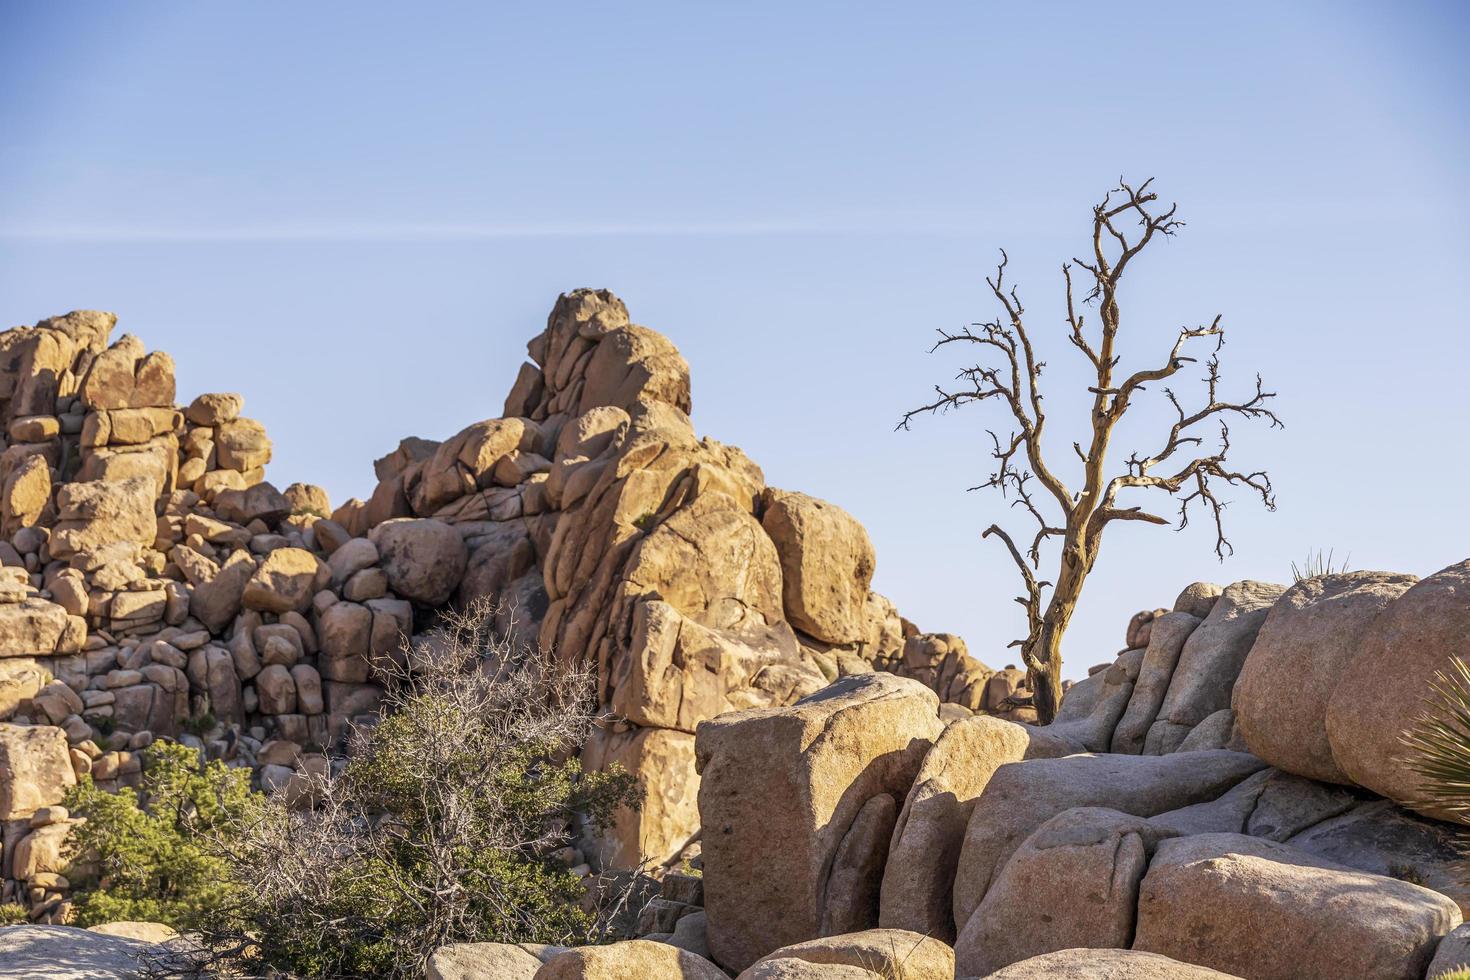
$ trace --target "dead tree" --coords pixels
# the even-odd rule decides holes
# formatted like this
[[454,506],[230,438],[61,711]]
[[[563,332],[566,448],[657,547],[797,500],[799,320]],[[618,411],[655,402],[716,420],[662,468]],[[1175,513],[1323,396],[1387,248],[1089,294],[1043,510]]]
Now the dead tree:
[[[1004,250],[995,276],[985,281],[1001,307],[1001,316],[954,333],[942,330],[933,350],[952,345],[974,345],[981,362],[958,373],[953,391],[936,385],[934,401],[906,413],[898,426],[906,430],[917,415],[943,412],[977,402],[996,402],[1007,411],[1012,429],[1004,438],[989,430],[996,469],[977,489],[994,488],[1037,523],[1029,543],[994,523],[981,536],[999,538],[1019,570],[1026,592],[1016,600],[1026,609],[1027,635],[1011,644],[1019,647],[1039,721],[1050,723],[1061,700],[1062,639],[1099,552],[1105,528],[1116,520],[1168,525],[1172,521],[1119,498],[1125,491],[1160,490],[1177,500],[1179,529],[1188,524],[1192,504],[1206,508],[1215,525],[1215,551],[1221,560],[1234,550],[1224,532],[1221,485],[1241,487],[1258,496],[1269,511],[1275,508],[1274,491],[1266,472],[1241,472],[1228,465],[1230,416],[1267,420],[1273,428],[1281,426],[1258,374],[1254,394],[1242,401],[1221,400],[1219,354],[1226,337],[1218,315],[1207,326],[1183,327],[1163,364],[1122,376],[1115,348],[1120,324],[1119,285],[1130,264],[1155,238],[1172,236],[1181,226],[1174,205],[1162,211],[1148,181],[1135,188],[1121,181],[1093,210],[1091,256],[1063,264],[1068,339],[1094,369],[1088,445],[1074,442],[1071,449],[1080,463],[1080,489],[1073,491],[1044,447],[1047,420],[1039,381],[1046,362],[1038,359],[1017,292],[1004,281],[1008,259]],[[1161,389],[1176,416],[1157,451],[1129,456],[1121,473],[1107,477],[1106,464],[1112,433],[1139,394],[1197,361],[1184,351],[1214,341],[1206,363],[1204,405],[1190,411],[1170,387]],[[1044,546],[1055,537],[1061,545],[1053,581],[1038,578]],[[1086,273],[1080,287],[1090,287],[1080,303],[1074,298],[1074,267]],[[1219,425],[1214,451],[1204,454],[1207,433]],[[1097,326],[1089,325],[1082,310],[1095,306]]]

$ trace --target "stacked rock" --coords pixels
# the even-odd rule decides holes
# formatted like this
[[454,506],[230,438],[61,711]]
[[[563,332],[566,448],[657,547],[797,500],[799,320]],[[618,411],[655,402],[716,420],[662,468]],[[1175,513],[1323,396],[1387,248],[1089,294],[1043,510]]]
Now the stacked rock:
[[[564,662],[596,667],[603,707],[619,719],[596,732],[582,758],[590,768],[624,764],[648,790],[641,811],[623,813],[609,838],[584,840],[571,861],[588,868],[680,863],[698,850],[694,732],[701,722],[733,709],[790,704],[841,676],[880,669],[919,677],[963,714],[990,705],[991,673],[948,634],[922,634],[871,588],[874,551],[860,524],[833,504],[766,486],[761,470],[738,449],[696,436],[690,421],[689,367],[666,337],[631,323],[622,302],[606,291],[580,290],[559,298],[499,417],[474,423],[444,442],[410,437],[375,464],[375,492],[333,510],[322,489],[298,482],[281,491],[264,479],[272,443],[236,393],[209,393],[178,407],[173,359],[128,335],[111,342],[114,315],[83,311],[0,333],[0,418],[8,438],[0,456],[0,750],[15,759],[0,785],[26,783],[6,818],[7,856],[34,832],[27,822],[85,772],[109,789],[138,784],[142,750],[156,737],[179,738],[232,765],[252,767],[258,786],[302,799],[307,774],[324,770],[353,721],[375,718],[382,697],[374,662],[393,655],[443,607],[488,597],[510,610],[499,625],[555,650]],[[28,897],[56,861],[4,858],[5,896]],[[48,896],[37,919],[65,914]]]

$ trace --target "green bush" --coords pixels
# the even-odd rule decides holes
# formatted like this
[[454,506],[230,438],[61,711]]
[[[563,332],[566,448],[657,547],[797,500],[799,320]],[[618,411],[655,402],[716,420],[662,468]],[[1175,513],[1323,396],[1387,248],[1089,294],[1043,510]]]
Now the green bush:
[[217,925],[238,900],[221,846],[237,836],[247,817],[258,810],[263,798],[249,790],[250,770],[228,768],[218,761],[201,764],[197,751],[176,743],[158,741],[144,752],[143,789],[112,794],[98,789],[89,775],[67,793],[64,803],[75,816],[86,818],[71,834],[71,851],[75,877],[72,895],[77,924],[85,926],[120,920],[160,921],[181,930]]
[[28,922],[28,913],[24,906],[14,903],[0,904],[0,926],[24,924]]
[[[495,611],[482,605],[456,618],[405,657],[408,667],[378,664],[390,677],[382,719],[356,732],[350,761],[312,787],[313,808],[296,812],[274,803],[251,825],[232,869],[241,892],[251,900],[243,932],[256,942],[246,970],[324,977],[421,977],[432,950],[455,941],[582,943],[596,940],[599,920],[582,882],[551,855],[571,841],[577,823],[604,824],[618,807],[637,804],[636,784],[625,771],[583,772],[574,755],[594,723],[591,675],[494,637],[489,625]],[[241,937],[225,935],[217,945],[239,947]]]

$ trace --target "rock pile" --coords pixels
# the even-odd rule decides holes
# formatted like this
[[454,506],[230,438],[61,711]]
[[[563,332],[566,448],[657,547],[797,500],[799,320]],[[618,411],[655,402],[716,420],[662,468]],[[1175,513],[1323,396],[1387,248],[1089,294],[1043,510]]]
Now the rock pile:
[[573,865],[676,864],[699,849],[694,732],[700,723],[732,710],[789,705],[844,675],[880,669],[918,678],[962,713],[995,706],[1015,689],[1016,670],[992,674],[953,635],[921,633],[870,587],[875,555],[862,526],[836,505],[767,486],[759,468],[740,451],[694,433],[688,365],[664,336],[631,323],[623,303],[607,291],[580,290],[559,298],[498,417],[474,423],[444,442],[409,437],[376,463],[375,492],[332,509],[322,489],[298,482],[281,491],[264,479],[272,443],[236,393],[206,393],[179,407],[173,360],[128,334],[113,340],[114,315],[83,311],[0,333],[0,681],[1,900],[27,903],[36,922],[64,918],[66,885],[60,850],[70,819],[56,804],[82,772],[111,789],[140,781],[140,751],[156,737],[178,737],[254,774],[263,789],[299,796],[307,774],[324,770],[352,721],[374,715],[382,696],[374,666],[451,605],[489,596],[514,609],[515,628],[568,662],[596,666],[603,706],[621,720],[595,734],[583,757],[593,769],[622,763],[648,791],[641,811],[624,813],[609,840],[588,840]]
[[[1470,652],[1468,561],[1418,582],[1411,576],[1361,571],[1306,580],[1287,588],[1253,582],[1189,586],[1170,609],[1142,613],[1128,625],[1129,649],[1069,690],[1057,723],[1040,729],[984,715],[944,723],[932,692],[910,680],[874,675],[849,678],[792,707],[728,714],[698,731],[709,949],[716,963],[741,971],[793,943],[878,927],[901,929],[953,944],[959,976],[1236,976],[1250,978],[1425,978],[1431,966],[1466,956],[1461,921],[1470,893],[1455,871],[1462,859],[1457,829],[1420,803],[1396,737],[1420,710],[1434,672]],[[1379,695],[1389,674],[1398,697],[1388,706]],[[1130,951],[1082,957],[1080,950]]]

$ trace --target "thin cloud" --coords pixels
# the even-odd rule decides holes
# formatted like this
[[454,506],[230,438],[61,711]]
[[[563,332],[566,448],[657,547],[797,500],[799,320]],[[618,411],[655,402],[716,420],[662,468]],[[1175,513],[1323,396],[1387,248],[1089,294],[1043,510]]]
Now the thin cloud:
[[416,241],[451,241],[628,236],[731,236],[830,233],[859,230],[851,225],[797,221],[736,221],[732,222],[652,223],[426,224],[228,225],[206,227],[74,226],[0,228],[0,240],[94,243],[215,243],[351,241],[409,242]]

